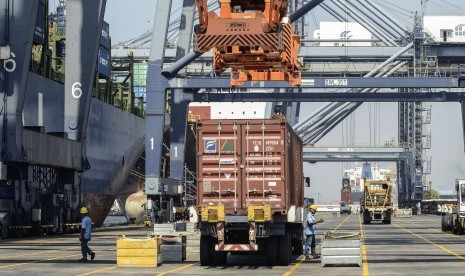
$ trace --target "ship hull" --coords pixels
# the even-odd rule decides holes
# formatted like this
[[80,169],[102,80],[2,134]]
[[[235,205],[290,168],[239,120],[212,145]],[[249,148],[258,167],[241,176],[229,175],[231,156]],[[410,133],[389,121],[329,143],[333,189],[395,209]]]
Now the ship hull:
[[[120,193],[124,186],[131,170],[144,150],[145,144],[145,122],[143,118],[134,115],[95,99],[92,99],[87,130],[86,149],[86,155],[91,169],[85,171],[82,175],[82,181],[83,205],[89,208],[94,223],[99,226],[103,223],[115,199]],[[137,185],[133,188],[137,189]]]

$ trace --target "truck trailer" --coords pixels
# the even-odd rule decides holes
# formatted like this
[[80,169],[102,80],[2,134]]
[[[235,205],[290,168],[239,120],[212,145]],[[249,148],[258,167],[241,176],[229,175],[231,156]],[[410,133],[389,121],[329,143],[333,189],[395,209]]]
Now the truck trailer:
[[465,179],[456,179],[455,187],[457,194],[457,204],[454,204],[451,210],[451,213],[443,213],[442,220],[442,231],[447,232],[445,231],[450,231],[454,234],[464,235],[465,233]]
[[363,195],[361,201],[361,212],[363,216],[363,223],[368,224],[372,221],[382,221],[383,224],[391,224],[392,209],[393,210],[392,196],[391,194],[392,190],[391,185],[389,179],[387,180],[364,180],[364,190]]
[[228,120],[204,120],[199,122],[197,130],[197,183],[199,226],[201,232],[200,257],[201,266],[224,265],[229,252],[236,254],[266,254],[269,265],[289,265],[292,254],[301,254],[303,250],[303,223],[305,212],[303,205],[303,189],[304,185],[302,152],[303,148],[301,139],[296,135],[285,119]]

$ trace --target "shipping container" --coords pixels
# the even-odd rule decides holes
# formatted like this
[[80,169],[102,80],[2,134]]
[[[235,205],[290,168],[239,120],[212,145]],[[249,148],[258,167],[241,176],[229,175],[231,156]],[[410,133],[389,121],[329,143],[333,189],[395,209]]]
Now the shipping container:
[[140,63],[134,63],[134,67],[133,71],[134,75],[134,85],[137,86],[146,86],[146,82],[148,66],[148,63],[144,62]]
[[352,204],[352,193],[350,188],[348,189],[343,187],[342,189],[341,187],[341,202],[345,202],[351,204]]
[[[201,265],[222,264],[228,251],[260,251],[270,247],[276,247],[280,250],[267,250],[269,264],[277,263],[284,265],[289,264],[292,247],[296,253],[302,251],[303,191],[304,186],[302,148],[302,142],[285,119],[255,119],[251,120],[203,120],[198,123],[197,133],[197,171],[198,185],[197,189],[201,229],[204,240],[201,244]],[[249,236],[249,231],[256,234]]]
[[58,6],[57,9],[57,16],[60,17],[64,17],[66,16],[65,7],[66,6]]
[[102,76],[108,78],[110,77],[110,52],[104,48],[100,46],[99,45],[98,55],[97,68],[98,73]]
[[189,106],[188,113],[188,117],[189,121],[195,121],[202,120],[211,119],[211,106]]
[[45,7],[45,0],[40,0],[39,3],[37,13],[35,28],[34,33],[34,42],[43,45],[45,42],[46,21],[46,15],[47,13]]
[[350,182],[350,178],[344,178],[342,179],[341,198],[341,202],[345,202],[351,204],[352,204],[352,195]]
[[303,176],[302,143],[300,139],[286,122],[281,120],[210,120],[208,121],[201,121],[198,127],[198,155],[199,203],[207,205],[221,203],[225,206],[226,214],[246,214],[248,204],[269,204],[274,213],[286,214],[291,206],[303,206]]
[[109,29],[109,25],[107,22],[103,21],[102,23],[102,27],[100,39],[100,45],[105,48],[105,49],[110,50],[111,46],[110,41]]
[[66,29],[66,13],[65,8],[64,6],[60,6],[58,7],[57,8],[57,32],[60,33],[65,33]]
[[[0,180],[0,199],[15,199],[15,186],[14,181],[10,180]],[[0,211],[7,211],[5,210],[4,210],[0,209]]]
[[56,56],[59,57],[65,57],[66,55],[66,41],[63,39],[56,41]]

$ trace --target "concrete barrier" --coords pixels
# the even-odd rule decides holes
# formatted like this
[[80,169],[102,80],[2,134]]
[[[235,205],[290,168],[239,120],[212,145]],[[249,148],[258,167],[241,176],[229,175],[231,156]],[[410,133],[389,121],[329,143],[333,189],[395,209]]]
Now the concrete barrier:
[[362,239],[360,233],[337,232],[339,233],[331,232],[326,232],[321,242],[321,267],[324,267],[328,265],[346,266],[355,265],[362,266]]
[[413,214],[412,209],[410,208],[406,209],[396,209],[394,212],[394,217],[399,218],[411,218]]
[[162,236],[161,243],[162,243],[161,247],[162,257],[163,262],[180,262],[186,260],[186,235],[181,235],[177,236]]
[[157,236],[151,237],[144,239],[138,239],[126,238],[124,235],[117,238],[117,267],[155,267],[159,266],[162,262],[161,249],[161,237]]

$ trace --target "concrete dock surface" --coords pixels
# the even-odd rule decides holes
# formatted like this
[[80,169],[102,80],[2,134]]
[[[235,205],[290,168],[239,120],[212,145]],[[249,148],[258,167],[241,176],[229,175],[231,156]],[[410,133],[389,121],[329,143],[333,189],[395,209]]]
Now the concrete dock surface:
[[[317,225],[318,236],[329,230],[355,232],[361,232],[364,239],[362,250],[363,265],[347,267],[321,267],[319,259],[304,260],[303,256],[293,256],[292,264],[288,266],[267,266],[265,256],[248,255],[242,256],[229,254],[226,267],[201,267],[199,263],[199,244],[198,235],[192,235],[187,242],[188,252],[186,261],[181,263],[164,263],[156,268],[117,268],[116,263],[116,236],[123,235],[130,237],[142,238],[151,232],[150,228],[135,226],[98,229],[93,233],[89,246],[96,252],[96,259],[85,263],[77,262],[81,256],[78,235],[74,234],[4,240],[0,241],[0,275],[172,275],[243,275],[247,274],[260,275],[348,275],[465,275],[465,236],[459,236],[441,232],[440,224],[442,216],[428,215],[414,216],[410,218],[393,218],[390,225],[373,222],[368,225],[361,224],[361,216],[353,214],[330,217],[326,215],[325,222]],[[325,215],[317,213],[317,218]]]

